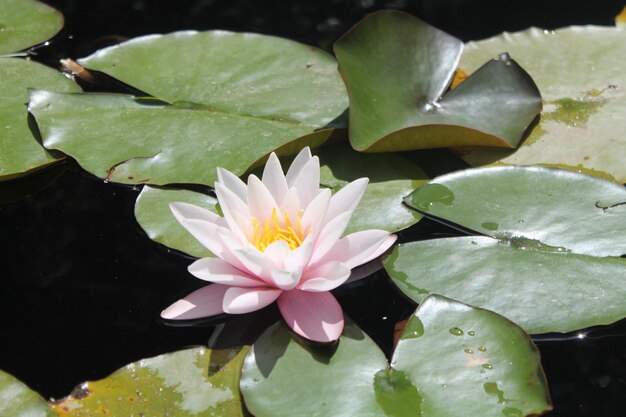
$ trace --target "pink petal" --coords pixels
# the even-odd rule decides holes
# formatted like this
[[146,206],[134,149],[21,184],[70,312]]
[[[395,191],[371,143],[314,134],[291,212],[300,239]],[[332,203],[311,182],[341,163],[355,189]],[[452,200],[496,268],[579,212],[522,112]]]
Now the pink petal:
[[249,233],[249,222],[240,222],[242,218],[247,220],[249,216],[249,208],[237,195],[220,183],[215,183],[215,192],[217,196],[226,222],[231,230],[237,234],[242,241],[247,239],[246,233]]
[[344,212],[326,224],[320,233],[315,244],[313,255],[311,259],[311,264],[315,264],[330,251],[342,235],[350,220],[352,212]]
[[270,219],[274,209],[279,210],[273,196],[261,180],[260,180],[254,175],[250,175],[248,179],[247,196],[247,200],[249,215],[262,222],[266,219]]
[[303,270],[309,262],[311,258],[313,251],[313,241],[307,237],[303,243],[297,248],[292,251],[284,258],[283,263],[285,269],[294,271],[295,270]]
[[222,252],[222,246],[217,235],[219,228],[216,224],[202,220],[192,219],[183,219],[181,224],[189,233],[212,253],[219,257]]
[[371,261],[375,259],[386,251],[394,244],[397,239],[397,235],[390,235],[367,257],[358,264],[361,265]]
[[396,237],[383,230],[370,229],[353,233],[338,240],[325,256],[316,261],[316,265],[332,261],[338,261],[344,264],[351,269],[355,267],[363,264],[379,256],[395,242]]
[[304,275],[303,274],[302,283],[297,287],[301,290],[305,291],[320,292],[329,291],[338,287],[346,281],[350,277],[351,269],[339,262],[330,262],[306,271]]
[[293,182],[293,187],[297,190],[301,205],[304,207],[308,206],[309,204],[318,193],[320,182],[320,166],[318,157],[314,156],[303,166],[300,172]]
[[194,219],[203,220],[212,223],[214,223],[219,226],[224,226],[225,222],[223,218],[214,212],[192,204],[181,202],[170,203],[169,207],[176,219],[181,223],[186,219]]
[[294,187],[289,188],[283,202],[280,206],[280,210],[281,214],[287,212],[291,219],[295,219],[298,213],[302,207],[301,206],[300,200],[298,195],[298,191]]
[[279,269],[275,269],[270,272],[273,282],[276,287],[286,291],[291,290],[297,286],[300,280],[302,273],[302,269],[291,270]]
[[286,323],[298,334],[308,339],[316,342],[325,343],[331,342],[336,340],[340,337],[344,324],[342,308],[330,292],[320,292],[316,293],[296,290],[288,291],[282,293],[277,302],[282,315]]
[[192,319],[211,316],[224,313],[222,306],[225,293],[229,286],[216,284],[212,284],[201,288],[191,293],[185,297],[175,302],[161,313],[161,318],[180,320]]
[[303,213],[301,221],[302,226],[305,231],[310,228],[315,229],[320,225],[326,214],[332,194],[330,189],[324,188],[326,189],[321,189],[315,197],[306,208]]
[[265,248],[263,255],[271,260],[273,267],[278,268],[283,268],[285,260],[290,253],[289,244],[283,240],[279,240],[272,243]]
[[274,302],[280,295],[284,291],[277,289],[263,287],[251,288],[229,287],[226,291],[223,301],[223,311],[230,314],[242,314],[258,310]]
[[302,168],[311,158],[311,152],[309,147],[304,147],[298,154],[293,161],[287,172],[286,177],[287,183],[290,188],[293,184],[295,179],[299,174]]
[[[219,227],[213,224],[200,220],[190,219],[184,221],[182,224],[197,240],[211,251],[214,255],[236,267],[242,269],[243,267],[234,254],[233,251],[241,248],[242,246],[238,239],[231,230],[223,227]],[[225,243],[225,238],[229,238],[230,248]]]
[[364,193],[369,180],[366,178],[361,178],[351,182],[335,193],[331,199],[327,212],[326,219],[331,220],[343,213],[348,211],[352,213],[360,201]]
[[235,251],[235,255],[247,271],[252,275],[258,277],[266,283],[271,285],[273,281],[270,274],[271,270],[277,268],[273,261],[273,260],[255,248],[248,248]]
[[246,186],[244,182],[238,177],[229,171],[219,167],[217,168],[218,182],[220,183],[226,188],[236,195],[241,201],[246,201],[247,196]]
[[203,280],[231,286],[246,287],[257,287],[265,284],[258,278],[246,275],[245,273],[226,262],[220,259],[212,258],[204,258],[196,261],[188,267],[189,272],[196,277]]
[[269,158],[265,166],[262,176],[262,181],[274,198],[274,199],[278,206],[282,205],[283,202],[288,189],[287,182],[278,158],[275,153],[272,153]]

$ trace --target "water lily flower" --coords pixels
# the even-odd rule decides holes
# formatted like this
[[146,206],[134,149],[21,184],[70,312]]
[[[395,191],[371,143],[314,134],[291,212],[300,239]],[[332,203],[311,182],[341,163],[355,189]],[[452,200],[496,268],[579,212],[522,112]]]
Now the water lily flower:
[[215,191],[224,217],[207,210],[187,203],[174,203],[169,206],[177,220],[215,256],[199,259],[189,266],[188,271],[198,278],[212,283],[176,302],[162,312],[162,317],[168,319],[192,319],[225,313],[240,314],[258,310],[276,301],[284,320],[298,334],[315,342],[331,342],[337,340],[341,334],[344,324],[342,309],[330,291],[344,283],[350,277],[351,269],[377,258],[394,243],[396,237],[383,230],[365,230],[342,236],[368,182],[368,178],[360,178],[350,183],[333,195],[329,189],[320,187],[320,166],[318,158],[306,147],[297,156],[285,175],[276,154],[271,153],[260,180],[256,175],[250,175],[246,184],[230,171],[219,168]]

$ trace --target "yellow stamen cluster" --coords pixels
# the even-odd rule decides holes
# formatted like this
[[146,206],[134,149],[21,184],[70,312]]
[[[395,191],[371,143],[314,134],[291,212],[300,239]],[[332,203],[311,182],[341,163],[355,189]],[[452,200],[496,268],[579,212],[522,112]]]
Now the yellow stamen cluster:
[[290,249],[293,250],[300,246],[310,230],[304,231],[301,222],[301,212],[298,213],[295,220],[295,225],[292,223],[287,212],[284,212],[284,222],[281,222],[277,214],[276,209],[274,209],[270,219],[265,219],[262,223],[255,218],[251,218],[253,228],[250,240],[253,245],[262,252],[271,244],[279,240],[282,240],[288,243]]

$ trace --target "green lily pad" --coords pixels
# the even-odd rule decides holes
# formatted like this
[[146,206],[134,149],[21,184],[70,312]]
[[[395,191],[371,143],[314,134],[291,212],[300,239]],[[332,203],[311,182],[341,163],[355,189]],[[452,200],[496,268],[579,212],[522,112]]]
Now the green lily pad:
[[397,247],[383,262],[387,271],[401,291],[419,303],[429,294],[435,293],[458,299],[466,303],[494,311],[514,321],[530,333],[567,332],[596,325],[609,324],[626,317],[626,306],[624,302],[626,295],[626,260],[612,257],[597,257],[560,251],[552,247],[535,247],[532,242],[525,246],[524,240],[499,240],[488,237],[459,237],[408,243]]
[[620,256],[626,253],[626,189],[610,181],[570,171],[541,167],[510,166],[471,169],[439,177],[414,192],[404,200],[407,204],[421,212],[499,239],[510,240],[521,239],[524,245],[547,246],[594,256]]
[[347,324],[337,347],[311,346],[294,338],[284,324],[278,323],[270,328],[259,337],[251,349],[244,363],[240,384],[240,388],[249,411],[256,417],[286,417],[315,415],[321,417],[362,416],[385,416],[376,402],[373,382],[376,374],[388,366],[385,356],[375,343],[354,324]]
[[[318,128],[326,125],[339,116],[347,107],[346,93],[336,68],[337,64],[333,57],[319,49],[282,38],[257,34],[220,31],[196,32],[192,30],[164,35],[155,35],[140,37],[116,46],[103,49],[78,61],[86,67],[103,72],[155,97],[170,103],[181,101],[206,106],[219,113],[232,114],[244,117],[276,120]],[[264,140],[261,134],[256,140]]]
[[622,302],[626,296],[626,260],[615,257],[626,253],[626,190],[613,182],[569,171],[540,167],[509,167],[472,169],[440,177],[425,185],[406,198],[406,203],[429,216],[470,229],[492,237],[467,237],[410,243],[397,248],[384,261],[385,268],[401,291],[419,303],[430,293],[437,293],[502,314],[532,333],[565,332],[595,325],[612,323],[626,316],[626,305]]
[[445,93],[454,75],[463,46],[461,41],[405,13],[394,11],[384,11],[369,15],[336,43],[334,48],[350,98],[350,140],[353,147],[359,151],[377,152],[468,145],[514,148],[519,143],[525,130],[541,109],[541,97],[531,78],[506,54],[495,60],[490,56],[482,68],[454,89]]
[[31,0],[0,0],[0,10],[2,10],[2,15],[0,18],[0,55],[9,54],[48,40],[58,32],[63,26],[64,20],[61,13],[47,5],[37,1]]
[[29,124],[26,106],[28,99],[28,88],[45,88],[61,92],[77,92],[81,89],[73,82],[55,70],[34,62],[16,58],[0,58],[0,96],[4,99],[0,100],[0,180],[7,180],[50,164],[58,160],[58,156],[53,156],[42,147]]
[[[365,193],[346,230],[345,234],[368,229],[380,229],[395,232],[415,224],[422,216],[402,203],[403,197],[416,187],[426,181],[426,175],[419,167],[400,155],[395,154],[371,155],[356,152],[344,145],[318,149],[314,153],[320,157],[321,169],[321,183],[335,192],[351,181],[366,176],[370,178]],[[218,213],[217,200],[205,194],[188,190],[172,189],[145,186],[137,199],[135,207],[135,215],[138,222],[150,238],[166,246],[186,253],[195,257],[211,256],[209,252],[176,221],[169,208],[169,204],[175,202],[186,202]],[[288,162],[284,159],[283,166],[287,166]]]
[[493,312],[473,307],[439,296],[430,296],[421,304],[408,323],[396,347],[391,363],[392,368],[405,374],[422,396],[421,416],[492,416],[519,417],[529,415],[537,416],[551,409],[546,380],[541,366],[539,353],[526,333],[517,325]]
[[406,327],[389,366],[383,354],[371,339],[353,324],[348,324],[337,346],[313,346],[293,337],[283,324],[278,324],[267,330],[254,345],[244,362],[240,386],[248,409],[257,417],[305,416],[334,417],[348,416],[395,417],[467,415],[494,416],[501,417],[506,411],[518,416],[537,415],[550,408],[545,381],[537,352],[526,334],[514,324],[494,313],[470,307],[439,296],[430,296],[415,313]]
[[296,141],[299,147],[318,143],[330,135],[331,130],[323,130],[311,135],[313,127],[305,125],[219,112],[203,108],[165,104],[161,101],[140,99],[131,96],[112,94],[59,94],[46,91],[32,91],[30,97],[29,110],[35,117],[46,148],[59,150],[73,157],[86,171],[110,181],[132,184],[145,183],[160,185],[175,183],[213,184],[216,179],[216,167],[220,166],[241,175],[259,160],[281,146]]
[[345,233],[351,233],[362,230],[371,229],[382,229],[393,233],[409,227],[421,219],[421,214],[407,208],[402,202],[404,196],[427,181],[427,176],[422,169],[401,155],[392,153],[373,155],[353,151],[348,145],[322,148],[314,152],[320,159],[321,168],[320,179],[321,184],[330,188],[335,192],[351,181],[363,177],[368,177],[369,181],[362,199],[355,211]]
[[192,204],[212,211],[217,213],[216,205],[218,201],[213,197],[197,192],[187,190],[165,189],[148,186],[144,186],[136,201],[135,208],[135,216],[139,224],[151,239],[168,247],[181,251],[198,258],[212,256],[210,252],[203,246],[186,230],[180,224],[174,217],[169,207],[169,203],[180,202]]
[[219,351],[214,351],[204,348],[195,348],[167,354],[129,364],[100,381],[83,383],[69,397],[51,404],[54,410],[62,417],[127,416],[155,416],[200,417],[218,416],[227,417],[241,417],[245,415],[240,397],[238,385],[241,366],[248,349]]
[[477,149],[459,149],[460,156],[473,166],[478,166],[495,163],[522,165],[540,164],[567,168],[612,178],[621,183],[626,182],[626,167],[622,156],[626,154],[626,88],[626,75],[622,69],[623,58],[626,54],[626,28],[618,28],[586,26],[580,27],[575,26],[554,31],[545,31],[535,28],[516,33],[507,33],[485,40],[467,44],[459,65],[466,71],[473,71],[485,61],[504,51],[508,51],[532,75],[540,90],[544,101],[544,112],[538,125],[534,126],[529,136],[517,151]]
[[80,61],[84,65],[104,72],[156,98],[140,99],[131,96],[94,94],[76,95],[56,95],[40,91],[32,93],[29,108],[37,120],[46,148],[59,150],[74,157],[83,168],[97,176],[115,182],[157,184],[182,183],[211,184],[216,180],[215,167],[220,166],[240,175],[257,164],[272,151],[277,150],[282,154],[293,153],[305,146],[318,146],[331,136],[333,129],[322,129],[341,116],[347,106],[347,97],[332,56],[315,48],[277,37],[220,31],[200,32],[189,31],[138,38],[117,46],[104,49]]
[[56,416],[44,400],[36,393],[31,390],[12,376],[0,370],[0,415],[4,417],[52,417]]

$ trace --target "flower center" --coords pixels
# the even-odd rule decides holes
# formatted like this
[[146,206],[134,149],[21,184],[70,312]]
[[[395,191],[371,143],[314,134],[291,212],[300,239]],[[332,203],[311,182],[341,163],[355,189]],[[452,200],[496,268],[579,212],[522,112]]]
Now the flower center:
[[276,209],[274,209],[270,219],[265,219],[262,223],[254,217],[251,218],[253,228],[250,240],[253,245],[262,252],[271,244],[279,240],[282,240],[288,243],[290,250],[293,250],[300,246],[310,230],[304,231],[301,222],[301,212],[298,212],[295,219],[295,224],[291,221],[287,212],[284,212],[284,222],[281,222],[277,214]]

